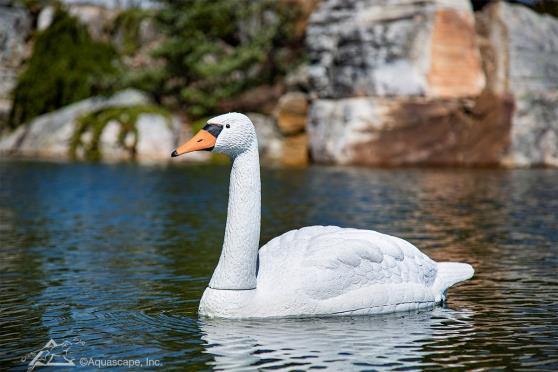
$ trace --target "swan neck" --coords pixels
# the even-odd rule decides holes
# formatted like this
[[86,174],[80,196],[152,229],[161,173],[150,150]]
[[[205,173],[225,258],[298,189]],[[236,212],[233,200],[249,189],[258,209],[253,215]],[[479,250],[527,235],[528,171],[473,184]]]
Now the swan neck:
[[229,190],[228,212],[223,246],[219,262],[214,272],[209,286],[214,289],[244,290],[256,288],[257,259],[260,235],[261,202],[259,156],[256,143],[252,148],[234,157],[231,170]]

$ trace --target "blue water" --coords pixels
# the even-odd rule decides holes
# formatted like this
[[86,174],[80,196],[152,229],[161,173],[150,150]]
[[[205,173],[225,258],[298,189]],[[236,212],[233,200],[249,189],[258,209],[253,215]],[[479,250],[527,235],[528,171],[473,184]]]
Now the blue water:
[[359,168],[312,167],[305,169],[262,169],[263,209],[262,243],[285,231],[307,225],[328,224],[377,230],[406,238],[436,260],[453,260],[473,263],[477,273],[472,280],[450,290],[448,304],[430,311],[370,317],[259,321],[204,320],[197,317],[197,305],[219,256],[225,222],[229,171],[227,166],[142,167],[138,166],[10,161],[0,161],[0,369],[23,370],[47,341],[72,344],[66,355],[78,366],[82,360],[106,363],[120,361],[156,362],[147,369],[224,369],[228,370],[329,368],[335,370],[459,368],[558,368],[558,170],[462,170],[428,169],[374,170]]

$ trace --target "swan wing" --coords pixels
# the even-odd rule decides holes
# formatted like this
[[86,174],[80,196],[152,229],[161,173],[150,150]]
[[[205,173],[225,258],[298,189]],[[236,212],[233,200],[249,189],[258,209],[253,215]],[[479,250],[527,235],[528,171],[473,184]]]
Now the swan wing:
[[260,249],[259,257],[258,288],[279,291],[289,291],[318,300],[325,300],[344,295],[357,290],[378,285],[412,284],[424,287],[431,287],[436,277],[437,264],[410,243],[402,239],[373,231],[331,226],[312,226],[288,232],[274,239]]

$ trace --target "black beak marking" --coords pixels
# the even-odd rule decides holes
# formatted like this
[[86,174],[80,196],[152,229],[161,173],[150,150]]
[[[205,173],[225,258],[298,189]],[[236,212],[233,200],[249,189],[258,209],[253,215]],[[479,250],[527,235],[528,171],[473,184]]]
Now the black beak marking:
[[175,157],[179,156],[179,155],[176,150],[174,150],[171,155],[171,157]]

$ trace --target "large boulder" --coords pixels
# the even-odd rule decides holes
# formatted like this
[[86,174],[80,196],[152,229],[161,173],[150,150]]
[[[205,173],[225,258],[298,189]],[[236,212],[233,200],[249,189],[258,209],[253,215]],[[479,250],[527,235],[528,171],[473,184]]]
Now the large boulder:
[[308,40],[311,61],[310,72],[314,100],[311,106],[307,128],[312,159],[319,162],[374,165],[473,165],[509,166],[558,165],[558,19],[538,14],[524,6],[498,2],[488,5],[474,18],[468,1],[358,0],[348,2],[327,0],[311,18]]
[[340,98],[358,96],[406,96],[457,97],[478,95],[484,86],[484,78],[476,39],[473,13],[469,0],[357,0],[353,1],[337,0],[325,0],[311,16],[307,34],[307,47],[311,62],[309,71],[313,89],[320,98]]
[[317,100],[312,106],[308,128],[312,160],[323,163],[354,164],[376,166],[397,166],[417,164],[428,165],[496,165],[509,144],[509,138],[501,133],[509,133],[509,124],[513,105],[511,101],[507,101],[491,96],[482,96],[475,101],[467,100],[447,100],[416,98],[395,99],[379,97],[359,97],[336,100],[327,99]]
[[[85,151],[94,139],[94,128],[79,134],[78,130],[81,118],[90,113],[111,108],[142,107],[150,103],[146,95],[141,92],[133,90],[126,90],[109,97],[94,97],[73,104],[54,112],[39,116],[26,125],[22,125],[12,133],[0,138],[0,153],[15,156],[64,159],[72,157],[82,158],[86,156]],[[139,161],[166,161],[170,158],[169,154],[178,144],[179,137],[185,137],[181,132],[182,128],[178,120],[172,117],[157,113],[148,112],[139,114],[133,128],[125,131],[122,123],[113,120],[107,123],[99,135],[97,146],[101,160],[112,161],[127,160],[133,158]],[[77,132],[79,136],[79,146],[75,146]],[[124,138],[120,137],[125,134]]]
[[503,165],[514,166],[549,165],[558,167],[558,19],[551,16],[538,14],[524,6],[500,2],[487,7],[478,16],[479,31],[486,41],[483,50],[484,63],[487,74],[487,89],[496,94],[514,96],[515,110],[511,120],[510,145],[502,161]]

